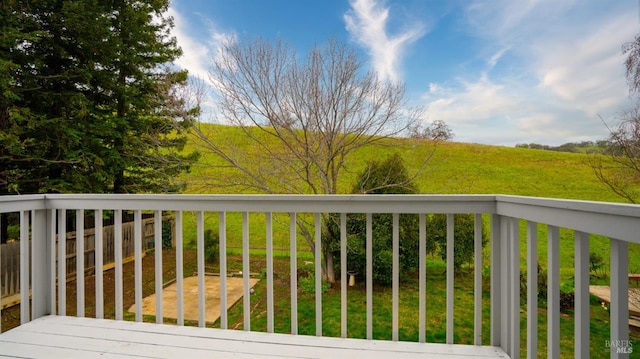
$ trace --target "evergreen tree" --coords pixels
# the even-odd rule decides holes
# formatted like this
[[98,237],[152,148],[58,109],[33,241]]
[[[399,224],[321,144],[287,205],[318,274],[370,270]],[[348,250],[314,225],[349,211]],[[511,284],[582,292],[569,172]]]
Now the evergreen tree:
[[0,60],[0,83],[2,94],[0,105],[0,163],[0,193],[71,192],[163,192],[176,190],[175,176],[186,168],[195,155],[179,155],[186,139],[183,133],[186,120],[197,115],[197,109],[185,108],[184,102],[176,94],[176,88],[186,85],[186,72],[172,70],[170,63],[182,54],[175,40],[169,35],[173,20],[165,16],[169,1],[106,1],[102,0],[72,1],[35,0],[26,2],[7,0],[0,6],[3,31],[0,39],[3,50]]

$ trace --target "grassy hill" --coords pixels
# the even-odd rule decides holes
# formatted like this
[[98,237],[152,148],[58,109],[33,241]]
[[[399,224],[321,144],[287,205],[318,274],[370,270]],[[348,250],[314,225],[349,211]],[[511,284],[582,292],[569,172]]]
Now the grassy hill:
[[[587,163],[589,155],[529,149],[451,142],[443,142],[438,144],[426,168],[416,180],[420,193],[441,194],[504,194],[602,201],[623,201],[600,183]],[[398,153],[403,157],[408,168],[413,173],[417,170],[425,155],[435,149],[430,142],[405,139],[390,139],[378,146],[371,146],[361,149],[350,158],[340,180],[340,193],[349,193],[358,173],[364,169],[368,161],[385,158],[394,153]],[[236,193],[232,188],[212,188],[202,184],[200,179],[210,176],[216,176],[218,170],[227,173],[228,169],[213,168],[211,165],[221,164],[220,160],[200,148],[202,155],[200,161],[185,178],[188,184],[186,193]],[[210,131],[212,138],[230,138],[241,146],[250,147],[240,130],[234,127],[217,125],[203,125],[206,131]],[[194,142],[190,142],[189,149],[197,148]]]

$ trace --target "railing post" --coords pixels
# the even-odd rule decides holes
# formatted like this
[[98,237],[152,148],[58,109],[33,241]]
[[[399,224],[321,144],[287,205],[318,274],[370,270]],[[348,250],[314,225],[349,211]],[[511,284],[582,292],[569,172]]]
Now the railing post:
[[[50,253],[55,249],[50,240],[51,236],[48,231],[52,228],[48,223],[52,220],[50,211],[46,210],[35,210],[31,212],[33,220],[32,227],[32,253],[31,270],[32,278],[31,282],[32,290],[32,317],[35,319],[52,313],[51,302],[51,284],[50,280],[51,262],[51,257]],[[28,285],[26,288],[28,293]]]
[[548,258],[547,303],[547,348],[548,358],[559,358],[560,354],[560,309],[559,305],[560,291],[560,275],[559,258],[560,246],[560,232],[558,227],[549,225],[548,228],[548,243],[547,254]]
[[30,291],[30,285],[29,281],[30,275],[30,266],[29,262],[30,256],[29,226],[30,218],[30,211],[20,211],[20,218],[20,274],[19,278],[20,286],[20,316],[21,324],[24,324],[30,321],[29,295]]
[[510,324],[512,309],[511,307],[512,303],[509,299],[510,291],[510,273],[509,275],[510,264],[509,259],[511,243],[511,218],[507,217],[502,217],[500,225],[500,229],[502,242],[500,249],[500,266],[502,270],[499,275],[499,279],[501,283],[500,297],[501,299],[501,307],[499,307],[503,312],[500,322],[501,330],[501,337],[500,341],[502,349],[508,354],[511,355],[511,339]]
[[589,233],[575,231],[575,291],[575,311],[574,335],[575,339],[575,358],[589,358],[590,322],[589,278]]
[[609,347],[611,358],[629,358],[628,349],[632,348],[629,344],[629,309],[628,302],[629,298],[628,285],[628,242],[611,238],[610,245],[610,288],[611,292],[610,315],[610,333],[611,339]]
[[511,357],[520,357],[520,235],[519,220],[515,218],[510,219],[509,249],[510,253],[508,257],[510,266],[508,272],[510,276],[509,290],[509,306],[510,310],[509,327],[510,342],[509,347]]
[[502,314],[501,309],[501,285],[500,281],[501,267],[501,226],[501,216],[496,214],[492,214],[490,227],[491,233],[491,270],[490,287],[491,285],[490,329],[491,333],[490,338],[490,344],[493,346],[501,346],[501,334],[502,330],[501,325]]

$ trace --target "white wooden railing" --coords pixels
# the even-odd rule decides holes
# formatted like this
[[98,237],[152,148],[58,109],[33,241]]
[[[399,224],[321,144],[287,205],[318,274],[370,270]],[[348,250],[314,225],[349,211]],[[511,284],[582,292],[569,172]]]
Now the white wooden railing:
[[[527,317],[527,357],[536,358],[538,340],[537,275],[527,277],[527,315],[521,314],[520,290],[520,247],[520,223],[526,223],[526,267],[528,273],[537,273],[538,223],[548,225],[548,297],[547,340],[548,358],[560,357],[559,256],[560,228],[575,230],[575,358],[589,357],[589,233],[610,237],[610,283],[611,287],[610,342],[628,341],[628,243],[640,243],[640,206],[605,203],[494,195],[431,195],[355,196],[237,195],[221,196],[187,195],[29,195],[0,197],[0,213],[20,212],[20,237],[23,253],[32,252],[31,262],[28,256],[21,256],[21,288],[28,288],[31,281],[31,303],[28,290],[21,292],[21,323],[49,314],[66,315],[67,294],[64,285],[56,285],[57,278],[66,278],[65,266],[56,266],[56,259],[65,257],[65,246],[56,244],[57,233],[65,233],[65,210],[74,210],[77,215],[76,229],[80,237],[84,233],[82,210],[95,210],[98,219],[105,210],[114,210],[116,232],[115,269],[115,319],[123,320],[123,287],[121,241],[121,210],[134,210],[136,226],[136,258],[141,258],[141,210],[154,210],[156,218],[155,267],[162,268],[161,220],[162,211],[173,211],[176,222],[176,273],[178,293],[183,291],[183,211],[195,212],[197,220],[197,258],[199,325],[205,326],[204,257],[204,213],[219,212],[221,309],[221,329],[228,326],[226,295],[227,261],[227,213],[242,213],[244,330],[250,330],[249,259],[249,213],[264,213],[266,220],[266,240],[267,332],[274,332],[273,265],[273,213],[290,214],[291,333],[298,333],[296,223],[298,214],[313,215],[316,243],[320,242],[321,213],[341,213],[341,264],[346,264],[346,213],[367,213],[367,242],[372,243],[372,213],[392,213],[394,220],[393,240],[392,339],[398,341],[399,299],[399,251],[398,214],[420,214],[419,242],[419,342],[425,341],[427,287],[425,268],[426,215],[434,213],[448,213],[447,237],[446,304],[446,343],[454,344],[454,239],[453,215],[457,213],[475,213],[475,263],[482,263],[482,215],[490,217],[490,345],[502,347],[511,357],[520,357],[520,322]],[[474,345],[482,344],[482,265],[475,265],[474,277]],[[373,337],[372,294],[372,245],[367,245],[366,338]],[[135,321],[142,321],[142,263],[135,260]],[[341,335],[347,337],[347,271],[341,271]],[[103,275],[98,270],[95,281],[96,318],[104,318]],[[155,270],[156,320],[162,324],[162,270]],[[80,317],[85,314],[84,277],[77,276],[77,312]],[[321,246],[315,246],[315,293],[321,293]],[[102,251],[101,221],[96,221],[96,267],[101,269]],[[322,335],[322,295],[316,295],[316,335]],[[182,295],[177,295],[177,325],[184,324],[184,303]],[[84,273],[84,261],[77,261],[77,273]],[[613,348],[611,357],[627,357]],[[77,251],[84,252],[83,244],[79,241]],[[30,232],[33,239],[28,249]]]

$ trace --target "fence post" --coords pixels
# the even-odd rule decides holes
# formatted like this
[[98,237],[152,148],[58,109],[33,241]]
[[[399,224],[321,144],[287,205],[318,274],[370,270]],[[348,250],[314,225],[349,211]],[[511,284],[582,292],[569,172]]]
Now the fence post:
[[54,250],[55,246],[51,241],[52,236],[48,231],[53,227],[48,224],[52,221],[52,212],[44,209],[31,211],[33,220],[32,227],[32,253],[31,270],[32,278],[31,282],[32,290],[32,317],[35,319],[52,313],[51,300],[51,290],[50,273],[52,265],[50,252]]

